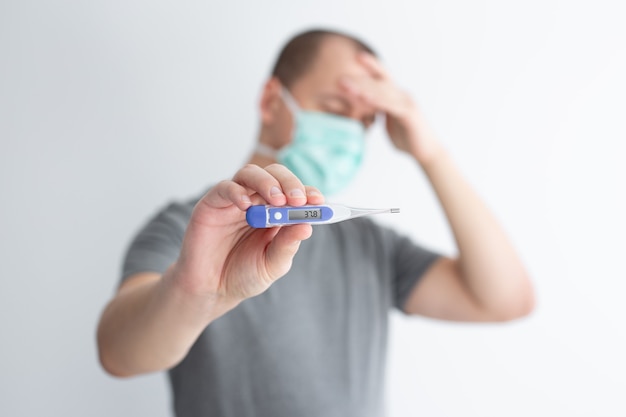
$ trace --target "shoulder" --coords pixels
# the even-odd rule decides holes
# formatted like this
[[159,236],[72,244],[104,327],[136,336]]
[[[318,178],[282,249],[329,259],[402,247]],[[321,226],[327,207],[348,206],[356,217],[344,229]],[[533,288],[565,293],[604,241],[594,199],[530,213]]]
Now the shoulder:
[[343,232],[360,236],[366,239],[385,240],[397,235],[397,233],[390,227],[382,225],[367,217],[361,217],[356,219],[336,224]]
[[195,196],[184,200],[171,200],[155,210],[155,211],[144,223],[136,235],[135,240],[143,240],[147,239],[152,240],[157,239],[174,240],[178,241],[182,239],[192,214],[194,207],[202,196]]
[[171,200],[167,202],[160,208],[156,212],[152,217],[151,222],[162,222],[180,226],[186,227],[191,217],[194,208],[197,203],[201,199],[202,195],[198,195],[184,200]]
[[160,218],[171,222],[187,224],[190,218],[194,208],[201,197],[194,197],[189,199],[181,201],[182,200],[171,200],[160,209],[155,216],[155,218]]
[[393,246],[393,243],[398,235],[393,229],[379,224],[369,218],[363,217],[335,224],[333,228],[334,234],[349,240],[351,245],[358,246],[367,250],[374,250],[379,251]]
[[182,201],[171,201],[160,208],[143,225],[136,233],[128,248],[124,259],[122,276],[123,280],[137,273],[144,272],[154,272],[163,273],[170,264],[176,260],[194,207],[200,197],[195,197]]
[[349,242],[350,246],[356,247],[367,253],[374,254],[379,257],[398,260],[407,259],[418,259],[431,258],[437,254],[401,231],[396,230],[390,226],[382,225],[369,218],[364,217],[336,224],[336,228],[333,232],[335,238],[340,238],[345,241]]

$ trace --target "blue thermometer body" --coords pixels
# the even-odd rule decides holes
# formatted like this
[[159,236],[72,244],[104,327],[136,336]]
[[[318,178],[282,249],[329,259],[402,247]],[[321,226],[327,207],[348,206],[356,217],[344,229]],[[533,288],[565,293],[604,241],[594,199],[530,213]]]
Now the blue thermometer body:
[[265,228],[291,225],[304,223],[311,224],[329,224],[369,214],[389,212],[399,212],[399,209],[360,209],[352,208],[337,204],[324,204],[326,205],[286,206],[255,205],[249,208],[246,213],[246,220],[249,225],[254,228]]

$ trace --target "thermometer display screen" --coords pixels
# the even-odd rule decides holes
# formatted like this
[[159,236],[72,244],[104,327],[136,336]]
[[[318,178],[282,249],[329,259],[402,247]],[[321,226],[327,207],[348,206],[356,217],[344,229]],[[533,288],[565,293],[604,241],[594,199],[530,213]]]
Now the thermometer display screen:
[[293,209],[288,211],[288,220],[320,220],[322,216],[321,209]]

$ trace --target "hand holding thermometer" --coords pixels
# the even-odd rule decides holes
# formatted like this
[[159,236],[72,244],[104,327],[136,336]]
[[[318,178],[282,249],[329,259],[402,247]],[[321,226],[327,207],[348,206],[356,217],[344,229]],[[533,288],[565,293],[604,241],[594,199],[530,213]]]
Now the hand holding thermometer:
[[266,228],[306,223],[314,225],[317,224],[330,224],[371,214],[386,213],[399,213],[399,208],[373,209],[354,208],[336,204],[326,204],[324,205],[286,206],[254,205],[247,209],[246,216],[247,223],[254,228]]

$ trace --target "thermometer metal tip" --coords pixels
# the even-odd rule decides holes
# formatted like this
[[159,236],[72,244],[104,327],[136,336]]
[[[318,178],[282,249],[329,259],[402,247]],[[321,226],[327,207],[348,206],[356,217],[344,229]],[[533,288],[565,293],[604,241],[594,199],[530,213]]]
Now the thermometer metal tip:
[[390,211],[390,213],[399,213],[400,211],[400,209],[398,208],[391,208]]

